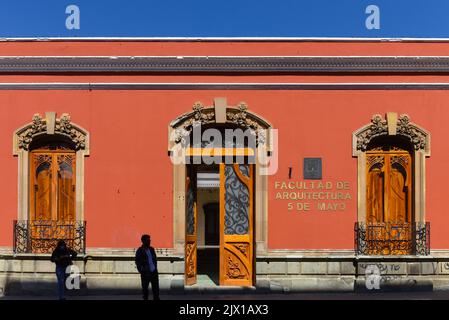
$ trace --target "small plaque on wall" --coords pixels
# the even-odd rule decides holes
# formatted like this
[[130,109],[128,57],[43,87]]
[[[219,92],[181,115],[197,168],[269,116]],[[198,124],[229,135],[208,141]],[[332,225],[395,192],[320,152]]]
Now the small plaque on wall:
[[303,173],[304,179],[310,179],[317,180],[322,179],[322,159],[320,158],[304,158],[303,167]]

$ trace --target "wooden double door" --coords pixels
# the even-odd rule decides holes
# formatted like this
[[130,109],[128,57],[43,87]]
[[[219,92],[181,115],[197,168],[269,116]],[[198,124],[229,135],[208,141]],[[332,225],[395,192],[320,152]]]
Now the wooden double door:
[[64,239],[71,247],[75,232],[75,222],[76,218],[75,209],[75,180],[76,156],[74,151],[68,150],[52,150],[43,149],[30,151],[30,187],[29,191],[30,199],[30,217],[29,222],[31,235],[30,240],[31,251],[35,253],[43,253],[50,252],[59,239]]
[[375,255],[396,255],[411,254],[413,249],[413,206],[412,197],[413,179],[412,170],[413,166],[411,152],[397,148],[391,148],[387,150],[374,150],[367,153],[367,165],[366,180],[367,184],[366,203],[367,207],[366,216],[366,237],[368,244],[368,253]]
[[[219,281],[220,285],[252,286],[254,282],[254,255],[253,234],[254,192],[254,165],[250,164],[219,164],[220,188],[219,213],[220,233],[219,249],[220,259]],[[197,280],[197,205],[196,172],[195,166],[187,166],[186,183],[186,231],[185,254],[185,285],[195,284]]]

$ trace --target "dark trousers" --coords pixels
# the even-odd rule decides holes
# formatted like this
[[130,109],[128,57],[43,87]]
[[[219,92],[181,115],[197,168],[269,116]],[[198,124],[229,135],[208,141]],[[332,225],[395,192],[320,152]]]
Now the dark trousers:
[[60,300],[66,299],[65,298],[65,289],[67,276],[66,271],[66,267],[57,266],[56,269],[56,273],[58,285],[58,296]]
[[143,297],[144,300],[148,300],[148,297],[149,291],[148,289],[150,282],[151,284],[153,296],[153,300],[159,300],[159,278],[157,270],[156,272],[141,274],[141,283],[142,287]]

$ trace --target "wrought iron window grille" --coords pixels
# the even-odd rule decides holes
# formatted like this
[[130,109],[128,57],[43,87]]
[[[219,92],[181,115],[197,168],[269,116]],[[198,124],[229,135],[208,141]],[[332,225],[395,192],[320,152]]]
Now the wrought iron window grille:
[[354,229],[354,245],[356,255],[430,255],[430,222],[398,223],[384,223],[356,222]]
[[63,240],[66,242],[67,246],[78,253],[85,254],[86,246],[86,221],[79,221],[31,220],[14,220],[13,225],[13,253],[51,253],[59,240]]

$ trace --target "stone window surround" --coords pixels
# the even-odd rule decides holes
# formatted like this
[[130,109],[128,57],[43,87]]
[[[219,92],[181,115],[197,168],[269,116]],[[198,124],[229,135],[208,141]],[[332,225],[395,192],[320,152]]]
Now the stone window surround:
[[89,132],[76,124],[71,122],[70,115],[65,113],[59,118],[56,117],[56,112],[46,112],[44,118],[37,114],[33,115],[33,121],[23,126],[15,131],[13,137],[13,155],[18,157],[18,220],[29,220],[29,146],[33,139],[39,136],[46,135],[51,135],[68,137],[76,146],[76,182],[75,191],[76,203],[75,208],[76,216],[76,220],[84,220],[84,157],[89,155]]
[[352,137],[352,149],[353,157],[357,157],[358,182],[357,199],[357,222],[366,222],[366,148],[371,139],[381,136],[391,136],[400,135],[409,139],[414,148],[413,160],[414,164],[414,170],[413,174],[414,178],[413,198],[414,204],[414,216],[415,222],[426,222],[425,209],[426,211],[425,180],[426,176],[425,163],[426,157],[430,157],[430,133],[410,121],[410,117],[405,114],[399,116],[394,112],[387,112],[384,120],[380,115],[373,115],[370,123],[353,132]]
[[[174,147],[178,142],[170,138],[182,131],[185,136],[185,124],[195,121],[208,124],[219,123],[239,124],[240,126],[247,127],[257,130],[257,128],[266,130],[267,134],[265,142],[258,145],[256,155],[260,152],[270,155],[272,151],[272,136],[270,133],[272,126],[266,120],[252,112],[247,111],[246,104],[241,102],[237,107],[228,107],[226,98],[214,98],[214,105],[211,107],[204,107],[198,102],[194,104],[193,111],[182,115],[171,122],[168,129],[169,136],[168,152],[170,156]],[[185,188],[186,168],[186,164],[173,164],[173,233],[174,237],[173,242],[174,254],[183,256],[185,252]],[[255,174],[255,201],[254,205],[255,223],[254,227],[255,253],[259,255],[263,255],[268,254],[267,237],[268,239],[268,175]],[[260,166],[256,160],[255,169],[257,174]]]

